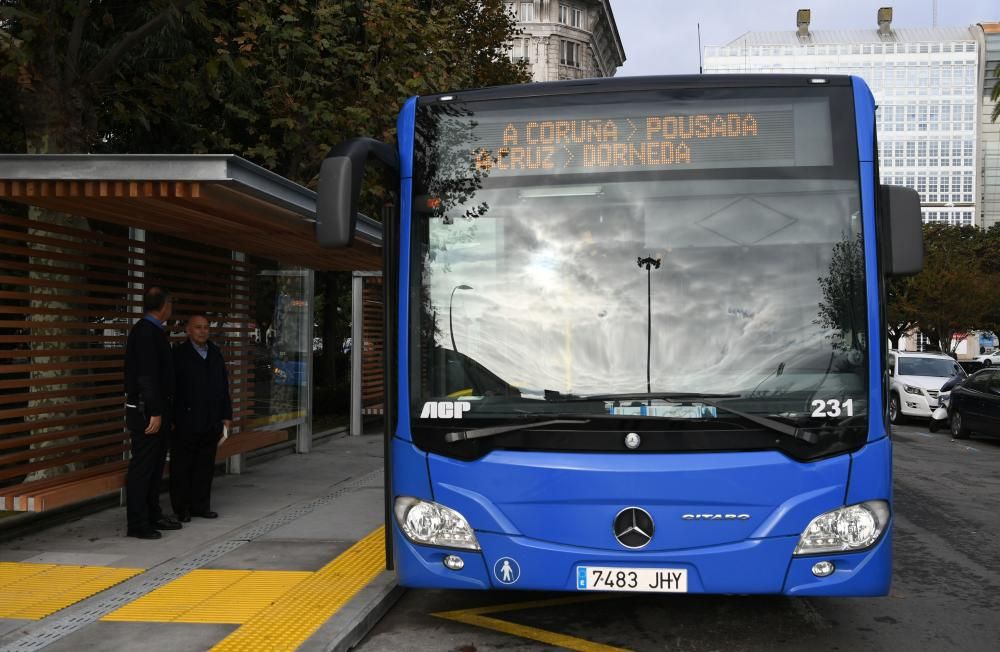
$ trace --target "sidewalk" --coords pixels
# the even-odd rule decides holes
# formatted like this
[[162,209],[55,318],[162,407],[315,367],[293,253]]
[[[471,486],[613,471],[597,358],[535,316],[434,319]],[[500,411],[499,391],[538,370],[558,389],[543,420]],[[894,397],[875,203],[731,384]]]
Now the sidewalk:
[[361,629],[380,614],[372,608],[387,608],[399,593],[391,573],[384,571],[382,437],[372,435],[354,438],[342,436],[318,443],[308,455],[289,455],[253,465],[244,474],[217,477],[213,489],[213,508],[221,515],[216,521],[195,518],[180,531],[165,531],[157,542],[125,538],[125,508],[110,509],[9,542],[0,551],[0,650],[98,650],[143,648],[144,652],[216,649],[343,649],[365,633]]

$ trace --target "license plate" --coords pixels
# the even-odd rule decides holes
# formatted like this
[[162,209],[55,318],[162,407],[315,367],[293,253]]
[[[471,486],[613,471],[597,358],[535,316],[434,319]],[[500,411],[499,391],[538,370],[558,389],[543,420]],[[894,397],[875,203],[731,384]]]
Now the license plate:
[[577,590],[641,592],[687,592],[687,570],[674,568],[635,568],[580,566],[577,569]]

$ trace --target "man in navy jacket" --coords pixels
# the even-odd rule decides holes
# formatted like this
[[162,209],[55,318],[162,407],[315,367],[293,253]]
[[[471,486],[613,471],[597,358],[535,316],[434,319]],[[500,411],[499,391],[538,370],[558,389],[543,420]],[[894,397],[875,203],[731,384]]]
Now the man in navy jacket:
[[127,339],[125,360],[126,426],[130,433],[131,443],[131,455],[126,478],[128,536],[144,539],[160,539],[160,530],[179,529],[182,525],[164,515],[159,504],[159,493],[168,445],[174,386],[173,360],[165,325],[172,312],[172,303],[169,294],[160,287],[148,287],[144,295],[144,317],[133,326]]
[[211,510],[210,501],[211,487],[218,443],[224,428],[229,429],[232,423],[232,408],[226,366],[221,352],[217,346],[209,340],[209,324],[206,314],[193,314],[187,323],[188,340],[172,349],[176,381],[174,412],[175,431],[171,439],[171,458],[170,491],[173,510],[181,522],[188,522],[192,516],[215,518],[219,515]]

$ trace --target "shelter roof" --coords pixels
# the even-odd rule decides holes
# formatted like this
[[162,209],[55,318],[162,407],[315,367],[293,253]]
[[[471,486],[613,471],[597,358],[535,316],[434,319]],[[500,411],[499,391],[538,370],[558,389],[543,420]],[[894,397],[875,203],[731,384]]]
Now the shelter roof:
[[359,215],[356,243],[350,247],[336,250],[320,248],[315,237],[316,193],[235,155],[64,155],[0,155],[0,199],[12,201],[154,231],[319,270],[381,270],[382,224]]

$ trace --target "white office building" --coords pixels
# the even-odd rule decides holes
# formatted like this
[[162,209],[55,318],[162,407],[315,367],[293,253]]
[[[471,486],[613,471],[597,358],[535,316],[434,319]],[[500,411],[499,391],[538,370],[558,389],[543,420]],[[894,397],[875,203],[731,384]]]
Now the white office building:
[[797,17],[798,30],[747,33],[722,46],[708,46],[704,51],[705,73],[770,73],[849,74],[861,76],[871,88],[877,101],[877,126],[881,182],[912,187],[920,193],[924,221],[966,225],[984,223],[976,204],[980,198],[977,186],[977,130],[980,118],[976,111],[981,100],[980,56],[975,27],[892,28],[892,8],[880,9],[871,29],[811,31],[809,10],[799,10]]
[[507,3],[507,9],[516,16],[520,32],[511,45],[511,59],[526,61],[533,78],[535,82],[614,76],[626,58],[609,0],[522,0]]

